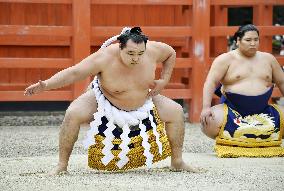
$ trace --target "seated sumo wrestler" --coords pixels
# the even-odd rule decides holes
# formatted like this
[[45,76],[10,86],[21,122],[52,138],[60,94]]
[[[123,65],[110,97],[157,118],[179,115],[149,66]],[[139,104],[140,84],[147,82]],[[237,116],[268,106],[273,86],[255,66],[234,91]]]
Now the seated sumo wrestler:
[[273,90],[273,86],[266,92],[257,96],[249,96],[228,92],[222,92],[221,102],[224,106],[224,117],[222,125],[221,125],[219,134],[216,138],[216,144],[215,149],[219,157],[236,157],[240,156],[257,157],[284,156],[284,150],[280,146],[282,142],[284,123],[282,110],[276,104],[268,104],[269,99]]
[[[216,144],[215,149],[219,157],[238,157],[242,156],[253,157],[261,157],[284,156],[284,150],[281,146],[284,126],[283,112],[283,108],[274,104],[268,104],[269,99],[273,91],[274,83],[278,86],[283,95],[284,91],[284,74],[280,66],[272,55],[257,50],[259,43],[259,33],[257,28],[253,25],[249,24],[240,27],[235,34],[235,39],[239,48],[230,52],[221,55],[215,59],[210,70],[204,85],[203,96],[203,109],[201,115],[202,131],[209,137],[216,139]],[[214,91],[216,95],[221,96],[220,100],[221,104],[211,107],[211,102]]]

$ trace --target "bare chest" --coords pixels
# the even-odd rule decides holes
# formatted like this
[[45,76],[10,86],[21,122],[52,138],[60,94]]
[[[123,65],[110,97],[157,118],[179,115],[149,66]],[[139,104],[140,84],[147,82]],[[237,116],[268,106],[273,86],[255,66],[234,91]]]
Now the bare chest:
[[104,89],[106,89],[110,92],[119,93],[138,90],[148,89],[150,84],[152,83],[155,78],[155,75],[156,63],[150,62],[146,63],[141,63],[140,67],[138,65],[131,68],[126,68],[122,66],[111,65],[111,66],[107,68],[107,70],[102,73],[101,76],[101,84],[103,85]]
[[272,69],[269,63],[260,61],[256,62],[245,61],[246,62],[235,62],[231,63],[225,76],[223,80],[226,83],[233,83],[242,80],[249,80],[253,79],[258,80],[263,80],[269,82],[273,81],[272,80]]

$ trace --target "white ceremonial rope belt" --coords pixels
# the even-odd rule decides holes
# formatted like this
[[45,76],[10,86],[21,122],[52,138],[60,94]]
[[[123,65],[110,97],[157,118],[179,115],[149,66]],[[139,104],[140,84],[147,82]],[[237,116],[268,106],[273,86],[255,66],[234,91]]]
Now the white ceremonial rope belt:
[[150,153],[150,148],[151,146],[148,141],[148,135],[146,131],[146,126],[141,121],[149,117],[150,122],[153,129],[153,133],[156,137],[156,142],[158,146],[159,152],[162,156],[162,144],[159,139],[159,134],[158,134],[156,125],[153,120],[153,117],[150,113],[154,105],[151,98],[147,100],[144,105],[140,107],[136,110],[127,112],[128,111],[120,110],[118,109],[109,102],[102,93],[99,87],[99,81],[96,76],[93,81],[94,90],[96,98],[98,104],[97,111],[94,115],[94,120],[90,124],[91,129],[87,132],[87,136],[83,143],[86,150],[90,146],[95,144],[95,140],[94,138],[99,132],[98,128],[102,123],[101,119],[104,115],[108,119],[107,128],[103,133],[105,134],[105,139],[103,140],[104,148],[101,150],[104,155],[102,159],[102,164],[107,165],[115,156],[110,152],[114,145],[112,143],[114,136],[112,132],[116,127],[115,124],[116,124],[123,129],[123,133],[120,135],[122,142],[119,146],[121,148],[121,152],[118,155],[120,159],[117,163],[117,167],[121,168],[126,165],[129,160],[126,154],[130,151],[128,146],[131,140],[128,135],[130,132],[130,126],[134,126],[138,125],[141,130],[140,136],[143,138],[142,145],[144,148],[144,153],[143,153],[146,158],[146,163],[147,167],[151,167],[153,160],[153,154]]

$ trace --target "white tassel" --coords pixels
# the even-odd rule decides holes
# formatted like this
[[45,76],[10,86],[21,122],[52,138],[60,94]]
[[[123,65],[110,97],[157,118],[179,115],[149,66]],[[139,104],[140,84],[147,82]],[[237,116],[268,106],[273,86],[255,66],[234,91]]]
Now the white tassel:
[[132,29],[128,27],[124,27],[122,30],[121,34],[119,35],[114,36],[105,41],[102,45],[101,48],[105,48],[117,40],[117,39],[120,35],[125,33],[127,31]]
[[116,127],[113,123],[113,121],[110,121],[106,124],[107,128],[104,132],[105,136],[105,138],[102,142],[104,145],[104,149],[103,147],[102,152],[105,156],[102,158],[102,162],[105,166],[106,165],[114,158],[114,156],[111,151],[111,150],[114,146],[112,142],[114,138],[114,136],[112,132]]
[[150,147],[151,147],[148,141],[149,136],[148,135],[146,131],[146,126],[140,122],[139,127],[141,129],[141,133],[140,134],[142,138],[142,145],[144,149],[144,152],[143,153],[146,158],[146,162],[145,162],[147,167],[150,168],[152,166],[153,156],[150,152]]
[[153,129],[153,134],[155,135],[156,139],[156,143],[157,143],[160,155],[162,155],[162,143],[160,141],[160,137],[157,131],[157,127],[153,120],[153,116],[152,115],[151,116],[149,111],[149,113],[149,119],[151,123],[151,125]]
[[121,151],[118,156],[119,156],[120,160],[118,161],[117,166],[121,169],[129,160],[128,156],[127,158],[127,153],[128,153],[130,149],[129,150],[128,144],[129,144],[131,140],[128,135],[129,135],[130,131],[129,127],[126,123],[123,127],[123,132],[120,137],[121,137],[122,141],[122,142],[119,146],[121,149]]
[[99,111],[94,114],[94,118],[95,120],[90,123],[90,129],[87,133],[87,137],[86,138],[83,142],[83,144],[86,150],[87,148],[88,150],[88,147],[95,144],[95,140],[94,136],[98,134],[99,132],[98,128],[102,123],[101,118],[103,115],[104,114],[100,111]]

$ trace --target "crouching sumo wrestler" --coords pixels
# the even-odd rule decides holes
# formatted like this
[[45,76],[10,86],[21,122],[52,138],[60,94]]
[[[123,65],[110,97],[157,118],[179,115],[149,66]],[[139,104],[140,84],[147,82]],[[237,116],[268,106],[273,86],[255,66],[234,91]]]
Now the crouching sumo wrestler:
[[[185,164],[182,157],[182,149],[184,137],[184,120],[182,107],[174,101],[159,94],[169,81],[175,63],[176,55],[173,48],[163,43],[148,40],[139,27],[125,29],[120,35],[113,37],[106,41],[99,50],[86,58],[79,63],[56,74],[49,79],[29,86],[25,91],[25,95],[32,95],[43,91],[62,87],[91,76],[96,76],[90,89],[73,101],[67,110],[61,127],[59,139],[59,163],[49,174],[58,174],[67,170],[68,162],[75,142],[76,142],[81,124],[89,122],[91,127],[84,142],[85,146],[89,148],[89,166],[96,169],[109,170],[122,170],[134,168],[145,165],[150,166],[153,162],[161,160],[171,155],[171,169],[176,170],[199,171]],[[160,79],[155,79],[155,72],[157,63],[163,63],[163,68]],[[119,43],[113,43],[116,39]]]

